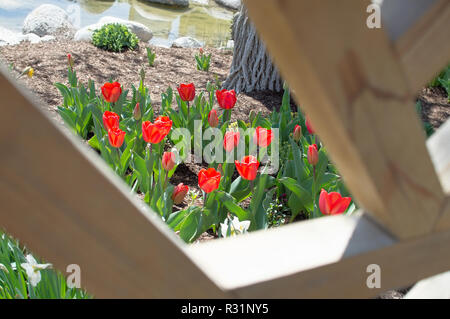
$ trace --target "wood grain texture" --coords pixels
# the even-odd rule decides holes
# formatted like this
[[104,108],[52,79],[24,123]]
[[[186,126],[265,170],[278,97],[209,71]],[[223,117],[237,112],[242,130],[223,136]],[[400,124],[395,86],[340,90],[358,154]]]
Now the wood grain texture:
[[[358,203],[372,214],[397,236],[404,239],[415,237],[430,233],[439,214],[444,195],[425,146],[425,137],[409,94],[409,86],[395,52],[383,30],[366,28],[366,8],[369,2],[346,0],[341,1],[271,0],[264,1],[245,0],[249,13],[283,77],[290,85],[298,102],[308,115]],[[270,12],[271,23],[267,23],[267,12]]]
[[0,109],[2,113],[2,124],[0,128],[0,213],[0,226],[23,243],[36,254],[52,262],[57,269],[64,271],[69,264],[78,264],[81,268],[81,284],[90,293],[99,298],[199,298],[214,297],[219,298],[228,296],[215,285],[190,259],[184,251],[185,246],[162,221],[130,195],[130,191],[97,154],[90,150],[75,137],[64,132],[36,106],[31,101],[35,99],[13,85],[4,72],[0,76]]
[[[289,275],[298,273],[337,262],[341,259],[389,246],[396,242],[393,238],[366,216],[359,214],[353,216],[336,216],[311,220],[284,226],[281,228],[256,232],[246,235],[205,243],[190,246],[188,250],[190,254],[211,278],[215,278],[219,286],[226,290],[233,290]],[[264,295],[269,298],[277,297],[277,293],[268,291]],[[290,291],[294,288],[285,287]],[[234,268],[238,271],[229,271]],[[296,288],[302,290],[303,286]]]
[[446,0],[438,0],[419,21],[396,41],[395,46],[402,63],[410,88],[412,94],[414,94],[435,77],[446,65],[450,63],[450,43],[448,34],[450,29],[450,1]]
[[[418,239],[406,240],[381,249],[372,251],[343,259],[338,262],[287,276],[231,290],[242,298],[370,298],[375,297],[381,293],[393,288],[403,288],[415,283],[420,280],[448,270],[450,266],[450,255],[447,248],[450,244],[450,231],[437,233]],[[367,267],[372,264],[380,265],[381,274],[381,288],[368,289],[366,282],[370,274],[367,271]]]

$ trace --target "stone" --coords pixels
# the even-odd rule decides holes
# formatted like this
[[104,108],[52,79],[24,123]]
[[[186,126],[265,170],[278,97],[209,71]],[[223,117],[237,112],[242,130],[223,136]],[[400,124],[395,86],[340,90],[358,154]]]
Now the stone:
[[45,41],[49,41],[55,39],[55,37],[53,36],[48,35],[43,37],[39,37],[39,36],[33,33],[22,34],[17,32],[12,31],[2,27],[0,27],[0,46],[5,45],[14,45],[18,44],[23,41],[28,41],[32,43],[37,43]]
[[98,23],[84,27],[77,31],[74,36],[74,41],[92,41],[92,36],[94,31],[101,28],[103,25],[111,23],[119,23],[125,25],[131,32],[135,33],[140,40],[144,42],[148,42],[153,36],[153,34],[149,28],[144,25],[140,23],[113,17],[107,16],[100,19]]
[[181,7],[188,7],[189,5],[189,0],[144,0],[151,3],[161,4],[170,6]]
[[194,38],[190,37],[182,37],[177,39],[172,43],[172,47],[177,48],[199,48],[203,46],[199,41]]
[[41,37],[48,35],[55,35],[63,33],[74,32],[75,28],[69,20],[69,17],[66,11],[54,5],[48,4],[43,4],[34,10],[25,18],[22,30],[24,34],[33,33]]
[[241,0],[215,0],[216,3],[220,5],[234,10],[238,10],[239,9],[241,4]]

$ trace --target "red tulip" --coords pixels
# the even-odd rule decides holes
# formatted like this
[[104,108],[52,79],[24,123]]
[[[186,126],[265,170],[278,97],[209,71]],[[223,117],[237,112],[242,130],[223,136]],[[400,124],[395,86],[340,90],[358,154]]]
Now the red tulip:
[[116,113],[108,111],[105,111],[103,115],[103,122],[104,126],[107,131],[117,128],[119,128],[119,124],[120,118]]
[[213,109],[213,110],[210,111],[208,115],[208,121],[210,126],[213,127],[213,128],[218,126],[219,124],[219,120],[218,116],[217,111]]
[[182,182],[175,187],[172,195],[172,199],[174,203],[174,204],[178,204],[182,203],[185,197],[188,192],[189,188],[188,186],[183,184]]
[[318,162],[319,158],[318,153],[318,149],[316,144],[314,144],[308,146],[307,157],[309,164],[313,165],[311,166],[316,166]]
[[165,152],[163,155],[162,160],[162,164],[163,168],[167,171],[171,171],[174,167],[176,163],[175,160],[176,162],[175,154],[172,152]]
[[255,179],[257,175],[257,171],[260,164],[256,157],[249,155],[250,156],[245,156],[240,162],[236,160],[235,159],[235,163],[237,170],[241,177],[247,180],[253,180]]
[[111,145],[112,146],[116,148],[120,148],[122,145],[124,141],[124,138],[126,134],[127,133],[118,128],[112,128],[114,129],[110,129],[108,132],[109,141]]
[[180,84],[180,85],[177,89],[179,93],[180,97],[183,101],[190,101],[194,100],[195,96],[195,85],[192,83],[188,84]]
[[233,90],[227,91],[229,90],[224,89],[222,90],[217,90],[216,93],[216,97],[220,107],[223,109],[231,109],[234,107],[237,100],[235,91]]
[[327,193],[323,188],[320,193],[319,202],[319,207],[321,212],[325,215],[335,215],[344,213],[347,209],[351,201],[351,197],[342,197],[340,193],[334,192]]
[[296,125],[293,132],[293,137],[296,142],[297,142],[301,139],[302,135],[302,129],[300,125]]
[[257,127],[253,137],[253,143],[258,145],[261,147],[266,147],[270,145],[273,139],[272,129],[266,129],[261,127]]
[[159,144],[168,134],[172,126],[172,122],[169,117],[163,116],[159,116],[152,124],[149,120],[142,123],[142,127],[143,139],[148,143]]
[[313,129],[310,121],[308,117],[306,119],[306,124],[305,122],[308,131],[311,135],[315,134],[314,130]]
[[224,148],[226,151],[227,152],[231,152],[234,148],[238,146],[240,138],[240,132],[228,131],[225,134],[223,144]]
[[218,189],[220,183],[221,177],[220,173],[213,168],[208,168],[210,169],[201,169],[198,175],[198,179],[199,187],[206,193],[210,193],[215,190]]
[[104,84],[101,88],[102,93],[104,98],[107,102],[114,103],[118,100],[122,92],[121,86],[119,82],[109,83],[109,82]]

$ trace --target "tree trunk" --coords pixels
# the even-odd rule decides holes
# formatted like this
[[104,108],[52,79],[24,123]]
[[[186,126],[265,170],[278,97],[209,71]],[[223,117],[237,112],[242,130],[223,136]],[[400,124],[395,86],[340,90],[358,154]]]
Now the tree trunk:
[[283,84],[278,71],[273,64],[271,59],[266,52],[265,46],[259,37],[254,26],[249,19],[247,15],[247,9],[242,5],[240,11],[234,18],[232,28],[232,37],[234,40],[234,51],[232,63],[228,77],[223,84],[224,88],[229,90],[234,89],[237,93],[242,92],[260,91],[262,90],[281,91]]

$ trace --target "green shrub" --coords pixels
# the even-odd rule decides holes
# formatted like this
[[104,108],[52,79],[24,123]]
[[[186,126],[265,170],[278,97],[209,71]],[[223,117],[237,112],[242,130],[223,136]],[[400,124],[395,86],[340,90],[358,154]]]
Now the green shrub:
[[103,26],[99,29],[94,31],[92,40],[93,44],[97,47],[105,50],[117,52],[121,52],[127,49],[131,49],[132,50],[136,48],[139,40],[135,34],[128,30],[127,26],[117,23],[107,24]]

